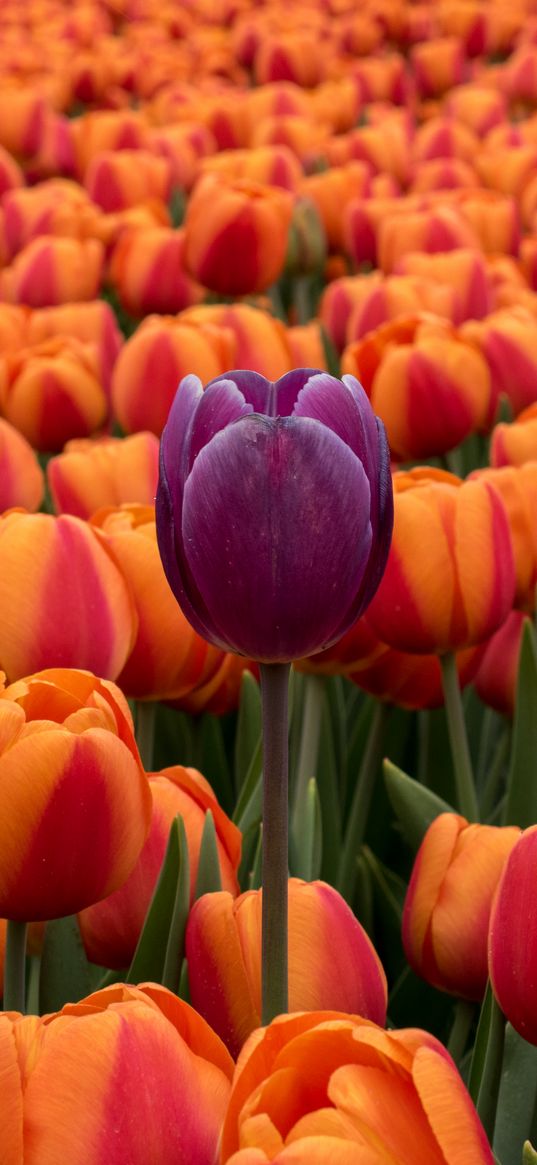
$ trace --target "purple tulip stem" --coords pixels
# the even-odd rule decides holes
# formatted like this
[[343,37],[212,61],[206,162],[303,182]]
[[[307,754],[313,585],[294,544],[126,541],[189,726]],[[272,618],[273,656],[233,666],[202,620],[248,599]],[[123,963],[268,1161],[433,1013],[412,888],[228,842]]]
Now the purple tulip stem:
[[286,663],[279,664],[260,664],[263,719],[263,829],[262,892],[262,1022],[265,1026],[277,1015],[284,1013],[288,1010],[288,690],[290,665]]
[[3,1011],[15,1011],[24,1014],[25,1010],[25,965],[27,930],[27,922],[8,920],[7,925],[7,934],[4,975]]

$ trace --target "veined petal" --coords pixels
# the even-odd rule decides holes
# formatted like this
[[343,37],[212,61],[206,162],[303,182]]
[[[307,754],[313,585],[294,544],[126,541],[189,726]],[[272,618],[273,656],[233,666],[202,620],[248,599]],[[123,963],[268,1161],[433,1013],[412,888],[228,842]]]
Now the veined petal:
[[215,382],[206,388],[198,404],[193,416],[188,448],[188,458],[187,473],[191,470],[194,462],[201,449],[208,444],[215,434],[240,417],[254,411],[251,403],[247,403],[242,393],[229,377]]
[[241,394],[246,402],[252,405],[253,411],[262,414],[266,413],[272,383],[259,373],[252,370],[238,369],[226,373],[225,377],[218,377],[208,383],[204,392],[218,384],[232,382]]

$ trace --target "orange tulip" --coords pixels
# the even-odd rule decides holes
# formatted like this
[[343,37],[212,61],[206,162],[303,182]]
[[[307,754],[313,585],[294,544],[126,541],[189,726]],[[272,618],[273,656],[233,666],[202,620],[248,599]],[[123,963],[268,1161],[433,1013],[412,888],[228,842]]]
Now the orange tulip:
[[425,653],[455,650],[482,643],[502,624],[512,606],[515,584],[514,562],[507,516],[499,495],[486,481],[462,481],[453,475],[429,467],[394,474],[394,533],[385,573],[378,590],[368,609],[367,619],[380,639],[399,650]]
[[138,858],[150,826],[151,796],[137,750],[127,704],[116,686],[87,672],[51,668],[21,680],[0,691],[0,718],[3,745],[0,757],[0,790],[3,802],[0,874],[0,916],[18,920],[44,920],[71,914],[107,896],[127,879]]
[[401,258],[408,253],[418,251],[426,253],[448,252],[456,249],[477,247],[477,240],[475,234],[458,211],[453,207],[443,205],[401,215],[400,212],[392,217],[388,216],[381,221],[377,237],[378,265],[386,273],[394,271]]
[[290,191],[296,191],[303,174],[303,169],[295,153],[285,144],[268,144],[244,150],[225,150],[204,159],[200,164],[200,174],[224,174],[230,178],[268,185],[279,186]]
[[34,450],[20,433],[4,419],[0,418],[0,464],[2,468],[0,479],[0,512],[13,507],[22,507],[31,511],[39,509],[44,495],[44,477]]
[[506,103],[504,94],[495,86],[483,85],[477,82],[459,86],[448,95],[446,103],[446,113],[470,129],[480,137],[489,132],[493,127],[504,123],[506,116]]
[[537,1044],[537,1018],[533,974],[537,949],[537,921],[534,892],[537,869],[537,825],[522,831],[505,864],[492,909],[489,934],[489,966],[492,988],[500,1007],[515,1030],[527,1041],[533,1044]]
[[255,54],[254,63],[254,75],[258,85],[264,85],[279,81],[286,81],[294,83],[304,88],[312,88],[320,84],[326,75],[326,47],[314,34],[296,30],[263,37]]
[[415,971],[433,986],[469,999],[482,1000],[488,977],[487,958],[488,927],[492,902],[504,865],[520,834],[518,827],[495,827],[468,823],[465,818],[454,813],[443,813],[429,826],[416,857],[405,902],[403,917],[403,942],[407,958]]
[[420,96],[429,97],[442,95],[455,86],[460,85],[464,78],[465,54],[459,37],[451,36],[433,38],[427,42],[414,46],[411,52],[411,61],[413,74]]
[[110,392],[111,375],[115,362],[123,344],[123,336],[118,326],[115,314],[109,304],[102,300],[78,303],[74,302],[35,310],[29,316],[27,327],[27,344],[36,345],[55,336],[65,336],[93,345],[98,374],[108,399]]
[[165,577],[157,545],[154,506],[126,504],[117,509],[105,508],[97,512],[92,520],[92,527],[98,530],[127,583],[136,609],[138,630],[132,649],[122,670],[117,677],[118,684],[129,697],[139,699],[173,699],[186,695],[207,679],[223,654],[208,644],[192,628],[176,602]]
[[256,664],[232,653],[223,653],[208,677],[203,678],[198,685],[184,696],[174,701],[170,701],[171,706],[175,707],[192,715],[197,715],[204,712],[220,716],[237,710],[240,698],[243,673],[248,669],[258,680],[258,669]]
[[260,373],[268,379],[275,380],[292,368],[293,363],[287,337],[287,328],[267,311],[242,303],[232,304],[205,305],[185,310],[180,317],[180,321],[223,329],[234,341],[233,360],[223,366],[228,369],[234,367],[251,369]]
[[311,321],[309,324],[287,328],[287,340],[291,353],[292,364],[296,367],[309,367],[327,371],[326,355],[323,342],[321,329],[318,321]]
[[118,506],[131,501],[151,506],[155,497],[158,478],[158,440],[153,433],[142,432],[126,438],[105,437],[97,440],[68,440],[62,453],[47,463],[47,480],[56,512],[72,514],[85,520],[103,506]]
[[[429,312],[451,322],[457,313],[456,289],[444,284],[427,279],[403,275],[391,275],[377,281],[372,277],[365,277],[369,285],[362,299],[357,298],[348,318],[346,332],[347,345],[352,345],[353,341],[363,339],[370,331],[388,335],[389,329],[382,331],[381,326],[391,321],[396,321],[395,335],[399,317],[416,316],[424,312]],[[354,353],[361,350],[355,347]]]
[[496,469],[487,469],[475,471],[470,475],[471,479],[486,481],[497,491],[502,500],[508,518],[513,550],[516,579],[515,605],[530,612],[535,609],[535,589],[537,582],[537,531],[535,525],[535,512],[537,504],[537,462],[529,462],[519,467],[507,466]]
[[0,624],[0,666],[12,681],[45,667],[55,666],[88,668],[99,675],[114,679],[124,666],[135,638],[136,616],[129,590],[119,569],[98,537],[87,524],[74,517],[23,513],[14,511],[0,518],[0,606],[2,613]]
[[237,1064],[222,1134],[220,1165],[324,1165],[331,1160],[340,1165],[355,1165],[359,1160],[382,1165],[397,1161],[399,1165],[460,1165],[462,1147],[474,1165],[493,1165],[492,1153],[475,1109],[448,1052],[431,1034],[413,1028],[386,1032],[364,1019],[328,1010],[280,1017],[250,1037]]
[[12,156],[26,158],[31,157],[37,151],[44,128],[47,106],[45,96],[38,86],[30,84],[22,85],[10,84],[8,79],[3,75],[0,90],[0,108],[9,111],[9,115],[2,118],[0,129],[0,143]]
[[115,110],[101,109],[86,113],[72,122],[72,129],[78,177],[83,178],[87,171],[92,160],[98,155],[108,151],[139,150],[145,145],[147,130],[146,119],[144,113],[131,110]]
[[9,261],[24,247],[40,235],[53,235],[77,238],[97,237],[100,214],[84,190],[74,181],[56,178],[40,183],[36,186],[14,190],[3,198],[3,232]]
[[107,398],[99,378],[95,347],[64,336],[57,336],[31,347],[22,349],[16,354],[8,354],[0,364],[0,406],[5,416],[27,439],[35,448],[44,451],[59,451],[69,438],[88,436],[103,426],[108,414]]
[[151,199],[167,204],[171,191],[171,166],[165,157],[158,157],[146,150],[140,149],[132,150],[124,149],[117,151],[105,151],[96,155],[90,163],[84,177],[84,185],[92,201],[106,212],[118,211],[132,207]]
[[49,236],[40,236],[29,243],[18,253],[11,265],[0,272],[0,297],[8,303],[23,303],[37,308],[72,302],[96,299],[99,293],[104,259],[103,245],[95,238],[78,239]]
[[521,643],[524,625],[528,618],[522,611],[513,610],[508,615],[505,621],[484,646],[484,650],[474,682],[475,689],[482,701],[503,715],[512,718],[515,710],[518,673]]
[[113,250],[109,266],[109,278],[124,309],[134,316],[142,316],[154,312],[174,313],[203,300],[206,291],[190,277],[186,270],[184,263],[185,231],[162,227],[124,230]]
[[216,1159],[219,1134],[229,1094],[233,1063],[222,1043],[190,1006],[163,988],[151,983],[135,987],[122,984],[107,988],[44,1018],[5,1015],[0,1021],[0,1056],[3,1066],[3,1093],[6,1109],[2,1132],[2,1150],[6,1163],[26,1161],[28,1165],[56,1165],[60,1159],[76,1165],[110,1165],[112,1155],[130,1165],[146,1165],[151,1157],[161,1165],[206,1165]]
[[518,414],[516,422],[510,424],[500,423],[494,427],[491,438],[490,455],[491,464],[497,468],[506,465],[519,466],[528,461],[537,460],[537,401]]
[[206,175],[199,180],[191,194],[185,219],[185,263],[192,276],[204,286],[223,295],[246,295],[263,291],[279,278],[284,265],[293,206],[292,197],[287,191],[253,182]]
[[319,213],[330,249],[337,252],[343,250],[344,240],[343,227],[345,210],[352,200],[368,196],[371,178],[371,168],[366,163],[359,161],[352,161],[347,164],[305,177],[300,184],[299,193],[314,203]]
[[84,910],[78,917],[88,959],[98,964],[115,968],[128,967],[133,957],[164,857],[171,826],[177,814],[182,815],[186,834],[190,875],[190,901],[194,898],[199,860],[201,840],[207,812],[211,810],[214,820],[221,881],[225,891],[235,896],[238,892],[237,872],[241,854],[241,834],[220,807],[210,786],[203,776],[194,769],[178,765],[148,775],[152,801],[152,813],[150,830],[135,867],[125,883],[110,896]]
[[455,301],[456,307],[452,322],[459,324],[466,319],[479,320],[492,312],[493,302],[492,291],[484,258],[476,249],[463,248],[444,253],[432,254],[413,252],[402,257],[397,266],[397,272],[447,284],[455,288]]
[[506,394],[515,414],[537,401],[537,343],[535,331],[535,318],[526,308],[514,307],[491,314],[482,321],[468,321],[460,334],[478,346],[489,365],[495,394]]
[[[382,1024],[386,1013],[386,980],[380,961],[369,939],[350,909],[335,889],[323,882],[307,882],[293,878],[289,880],[289,1010],[316,1010],[322,1005],[357,1012]],[[234,1056],[238,1053],[248,1035],[260,1024],[261,1004],[261,915],[262,891],[250,891],[233,900],[230,894],[223,892],[204,895],[194,905],[188,920],[186,945],[192,1003],[222,1038]]]

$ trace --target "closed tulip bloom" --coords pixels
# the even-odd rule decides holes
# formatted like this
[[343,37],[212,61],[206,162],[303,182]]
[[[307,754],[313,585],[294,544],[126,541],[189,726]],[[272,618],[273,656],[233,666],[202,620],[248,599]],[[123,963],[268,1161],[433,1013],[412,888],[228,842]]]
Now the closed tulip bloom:
[[221,655],[196,633],[175,601],[166,580],[158,550],[154,506],[148,505],[126,504],[116,509],[108,506],[97,512],[92,520],[92,527],[98,531],[125,579],[136,611],[137,633],[126,663],[116,678],[119,685],[128,697],[138,699],[173,699],[185,695],[206,680],[220,661]]
[[[292,877],[289,881],[289,1010],[294,1011],[332,1007],[339,1010],[358,1013],[384,1025],[386,1014],[386,980],[381,963],[367,935],[340,894],[325,882],[306,882]],[[237,1055],[247,1037],[261,1023],[261,920],[262,890],[244,893],[234,900],[228,892],[206,894],[193,905],[187,926],[186,951],[190,975],[190,991],[193,1004],[221,1037],[233,1056]]]
[[405,254],[416,251],[427,253],[448,252],[456,249],[477,247],[477,238],[458,210],[449,206],[440,206],[405,214],[397,214],[391,218],[387,217],[382,220],[377,235],[378,266],[386,273],[394,271],[399,261]]
[[410,189],[413,194],[424,194],[450,190],[472,189],[478,185],[479,181],[475,172],[471,165],[457,158],[437,158],[416,165]]
[[78,919],[88,959],[100,965],[117,968],[127,968],[131,963],[164,858],[171,825],[178,813],[183,817],[187,842],[190,877],[190,902],[194,899],[202,835],[207,812],[211,811],[215,823],[216,843],[221,881],[225,891],[234,896],[238,893],[237,872],[241,854],[241,833],[220,807],[209,784],[201,774],[194,769],[178,765],[148,775],[152,804],[151,824],[147,839],[131,874],[121,887],[108,897],[82,911]]
[[292,195],[279,188],[244,180],[206,175],[196,185],[190,198],[185,219],[185,263],[192,277],[205,287],[224,295],[247,295],[263,291],[279,278],[284,265],[293,206]]
[[493,905],[489,933],[489,971],[494,994],[502,1010],[513,1027],[528,1043],[537,1044],[537,1014],[534,971],[537,954],[537,917],[534,892],[537,869],[537,826],[532,826],[522,832],[505,865]]
[[112,1157],[118,1165],[146,1165],[150,1159],[162,1165],[208,1165],[216,1159],[219,1134],[229,1094],[233,1062],[219,1039],[190,1006],[159,985],[145,983],[139,987],[118,984],[44,1017],[24,1017],[12,1013],[1,1018],[0,1043],[6,1111],[0,1143],[5,1162],[52,1165],[63,1159],[75,1165],[110,1165]]
[[287,328],[287,339],[291,352],[293,364],[298,367],[311,366],[327,372],[326,353],[321,328],[318,321],[312,320],[308,324],[292,326]]
[[479,147],[479,140],[477,136],[469,127],[454,119],[441,114],[437,117],[432,117],[423,124],[417,127],[412,144],[412,155],[414,162],[419,163],[440,159],[458,159],[469,163],[473,162]]
[[158,439],[153,433],[141,432],[125,438],[106,437],[94,440],[84,439],[67,441],[62,453],[50,460],[47,466],[47,480],[56,513],[67,513],[87,519],[103,506],[118,506],[128,502],[151,505],[155,496],[158,477]]
[[150,825],[151,797],[136,746],[128,707],[117,687],[86,672],[50,669],[14,683],[0,692],[0,719],[3,745],[0,757],[0,792],[3,803],[0,873],[0,916],[16,920],[44,920],[68,915],[107,896],[126,880],[138,859]]
[[66,304],[34,310],[28,319],[28,344],[38,344],[54,336],[68,336],[84,343],[93,345],[99,377],[108,399],[110,393],[111,375],[115,363],[123,344],[123,336],[118,326],[115,314],[110,305],[102,300],[94,300],[87,302]]
[[203,159],[199,167],[200,174],[224,174],[233,179],[240,179],[269,185],[278,186],[290,191],[296,191],[299,182],[303,175],[303,169],[296,155],[288,146],[275,144],[240,150],[224,150]]
[[41,236],[28,243],[17,255],[12,264],[0,273],[0,297],[7,302],[15,304],[20,303],[38,308],[73,302],[95,300],[99,294],[104,261],[104,250],[101,242],[95,238],[82,239]]
[[[345,356],[345,362],[361,351],[359,347],[352,348],[353,342],[361,339],[374,331],[379,338],[391,335],[395,340],[401,326],[409,337],[412,333],[408,317],[418,317],[425,312],[438,316],[447,321],[452,321],[457,313],[456,288],[424,278],[392,275],[375,281],[369,277],[369,285],[362,298],[357,300],[348,317],[346,332],[346,342],[349,347]],[[391,322],[396,323],[393,329],[380,330],[382,325]],[[416,318],[414,327],[419,326]],[[345,370],[351,371],[350,364]]]
[[253,662],[231,653],[219,653],[219,657],[209,676],[201,680],[199,684],[184,696],[169,703],[173,706],[194,716],[205,712],[219,716],[238,710],[239,705],[244,671],[249,670],[257,679],[260,671]]
[[112,253],[109,268],[109,277],[125,310],[134,316],[142,316],[153,312],[176,313],[195,303],[202,302],[206,291],[189,276],[184,264],[185,231],[154,227],[146,229],[126,231],[121,235]]
[[163,204],[167,204],[171,191],[171,166],[166,158],[158,157],[144,149],[130,150],[125,149],[117,151],[106,151],[95,156],[89,165],[84,177],[84,185],[91,199],[106,212],[119,211],[139,204],[151,199],[155,199]]
[[411,51],[411,65],[418,91],[422,97],[434,97],[442,95],[455,86],[460,85],[464,78],[465,56],[464,49],[458,37],[451,36],[433,38],[427,42],[414,46]]
[[0,362],[0,405],[5,416],[27,439],[35,449],[46,452],[61,450],[68,439],[88,436],[103,426],[108,414],[108,402],[99,376],[95,347],[69,337],[57,336],[31,347],[22,349],[16,354],[8,354]]
[[44,128],[47,110],[47,103],[45,95],[38,85],[22,85],[12,84],[3,76],[0,91],[0,103],[2,108],[9,111],[9,116],[3,117],[0,132],[0,144],[13,156],[21,158],[29,158],[37,151]]
[[360,385],[350,376],[342,382],[313,369],[298,369],[273,384],[253,372],[235,371],[203,388],[197,377],[189,376],[180,384],[161,443],[161,473],[157,497],[157,530],[164,569],[173,592],[195,629],[212,643],[262,662],[282,662],[314,653],[339,638],[369,603],[382,575],[390,542],[392,511],[388,451],[382,424],[376,419]]
[[332,167],[328,170],[306,176],[301,182],[299,191],[302,196],[313,202],[317,209],[325,232],[329,248],[337,252],[343,250],[344,242],[344,218],[346,209],[353,200],[368,196],[370,192],[371,168],[367,163],[360,161],[351,161],[345,165]]
[[479,1118],[451,1057],[441,1043],[428,1033],[414,1028],[386,1032],[364,1018],[328,1011],[281,1016],[249,1038],[238,1061],[222,1134],[220,1165],[324,1165],[333,1161],[340,1165],[385,1165],[397,1161],[398,1165],[460,1165],[465,1157],[476,1165],[493,1165],[493,1156]]
[[490,458],[491,464],[496,468],[508,465],[519,466],[529,461],[537,460],[537,401],[518,414],[516,421],[509,424],[503,423],[497,424],[491,433]]
[[475,688],[481,700],[501,714],[510,718],[514,717],[521,642],[525,624],[529,617],[522,611],[513,609],[508,615],[505,621],[484,646],[484,651],[474,681]]
[[506,395],[515,415],[537,401],[537,346],[534,315],[521,306],[493,313],[481,321],[468,321],[461,333],[478,347],[489,366],[495,393]]
[[11,512],[0,519],[0,557],[3,565],[0,574],[0,665],[11,681],[47,666],[82,667],[114,680],[128,657],[135,638],[136,616],[131,596],[122,573],[96,534],[85,522],[67,515],[56,518],[51,515]]
[[506,512],[499,495],[486,481],[463,481],[451,474],[430,468],[420,468],[394,475],[395,512],[393,541],[383,579],[368,611],[368,620],[380,639],[399,650],[423,653],[457,650],[484,642],[502,623],[513,605],[515,575],[511,539]]
[[462,248],[447,252],[429,254],[418,252],[412,252],[403,256],[397,266],[397,273],[415,276],[447,284],[455,288],[455,309],[452,322],[459,324],[468,319],[480,320],[493,310],[493,294],[484,257],[478,250],[466,248]]
[[535,608],[535,589],[537,582],[537,532],[535,524],[535,515],[537,503],[537,462],[529,462],[523,466],[517,467],[506,466],[498,469],[487,469],[475,471],[469,478],[489,482],[498,492],[503,502],[508,518],[513,550],[516,579],[515,605],[531,613]]
[[374,409],[384,422],[392,456],[401,460],[421,459],[440,454],[454,448],[472,432],[485,428],[492,411],[492,397],[490,377],[486,362],[472,345],[461,340],[454,329],[440,320],[417,316],[413,318],[402,317],[379,328],[344,350],[341,368],[356,375],[364,385]]
[[294,366],[287,337],[287,327],[267,310],[244,303],[202,305],[188,309],[180,315],[182,321],[224,329],[228,336],[232,336],[234,343],[234,357],[236,366],[257,372],[271,380],[276,380]]
[[454,813],[443,813],[428,828],[416,857],[404,905],[402,935],[406,957],[415,971],[433,986],[468,999],[482,1000],[487,983],[487,939],[492,901],[505,864],[520,835],[519,827],[497,827],[468,823],[465,818]]
[[[346,675],[357,687],[380,700],[413,710],[438,708],[444,705],[444,695],[440,663],[437,654],[418,654],[398,651],[381,642],[376,636],[372,636],[371,654],[360,660]],[[477,671],[483,650],[478,647],[457,652],[455,657],[458,679],[461,690],[471,682]]]
[[38,236],[54,235],[78,238],[90,237],[97,234],[100,213],[83,189],[74,181],[58,178],[48,180],[37,185],[16,190],[5,196],[2,202],[3,220],[3,232],[9,261],[25,246]]
[[12,507],[22,507],[31,511],[39,509],[44,495],[44,475],[32,446],[28,443],[21,433],[4,419],[0,418],[0,462],[2,469],[0,480],[0,513]]

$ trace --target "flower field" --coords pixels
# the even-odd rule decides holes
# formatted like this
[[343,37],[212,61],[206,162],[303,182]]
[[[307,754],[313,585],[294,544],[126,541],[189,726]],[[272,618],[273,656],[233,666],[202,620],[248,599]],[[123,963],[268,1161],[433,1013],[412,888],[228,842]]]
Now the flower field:
[[0,1089],[0,1165],[537,1165],[537,0],[145,0],[3,0],[0,4]]

